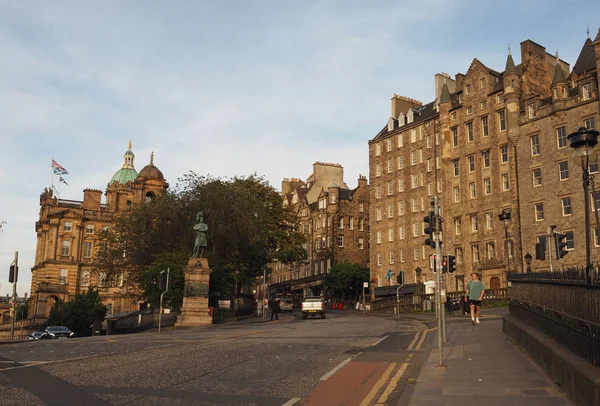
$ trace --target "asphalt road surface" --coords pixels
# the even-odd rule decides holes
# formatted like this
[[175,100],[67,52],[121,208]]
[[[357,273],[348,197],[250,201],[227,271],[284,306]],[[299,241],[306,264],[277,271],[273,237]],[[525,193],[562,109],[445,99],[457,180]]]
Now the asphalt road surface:
[[0,405],[291,405],[360,405],[395,404],[410,395],[403,391],[406,382],[416,375],[427,354],[423,350],[424,342],[433,335],[428,326],[417,320],[364,316],[352,311],[329,312],[326,319],[301,320],[298,313],[281,315],[280,321],[215,326],[193,329],[167,329],[160,333],[150,332],[137,334],[56,340],[0,345]]

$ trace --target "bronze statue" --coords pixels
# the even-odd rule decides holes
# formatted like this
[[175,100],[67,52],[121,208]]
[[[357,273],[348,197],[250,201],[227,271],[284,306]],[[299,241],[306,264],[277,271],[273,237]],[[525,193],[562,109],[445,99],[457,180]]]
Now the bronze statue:
[[201,258],[203,253],[204,248],[207,246],[207,236],[208,226],[203,221],[203,212],[198,212],[196,218],[196,224],[192,227],[196,232],[195,244],[193,253],[192,258]]

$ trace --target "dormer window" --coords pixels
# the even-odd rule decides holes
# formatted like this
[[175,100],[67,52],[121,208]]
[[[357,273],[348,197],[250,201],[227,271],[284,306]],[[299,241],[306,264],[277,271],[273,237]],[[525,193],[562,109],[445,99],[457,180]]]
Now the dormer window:
[[406,115],[404,113],[400,113],[398,117],[399,126],[405,125],[407,121],[406,119]]
[[407,123],[412,123],[414,118],[414,112],[410,109],[407,115]]
[[458,103],[462,104],[462,93],[459,93],[458,96]]
[[325,209],[326,207],[326,202],[325,198],[321,198],[320,200],[319,198],[319,209]]
[[591,82],[583,85],[582,84],[581,90],[582,88],[582,98],[584,101],[588,100],[592,98],[592,86]]
[[530,103],[528,106],[528,118],[531,119],[536,117],[536,108],[535,103]]
[[394,119],[392,118],[391,117],[388,121],[388,131],[393,131],[394,127]]

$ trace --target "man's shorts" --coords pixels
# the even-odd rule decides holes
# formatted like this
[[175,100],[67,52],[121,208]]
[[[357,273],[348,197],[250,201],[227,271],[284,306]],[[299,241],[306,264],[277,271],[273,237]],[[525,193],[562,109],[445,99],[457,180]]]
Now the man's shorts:
[[469,299],[469,301],[470,305],[481,306],[481,302],[482,301],[478,300]]

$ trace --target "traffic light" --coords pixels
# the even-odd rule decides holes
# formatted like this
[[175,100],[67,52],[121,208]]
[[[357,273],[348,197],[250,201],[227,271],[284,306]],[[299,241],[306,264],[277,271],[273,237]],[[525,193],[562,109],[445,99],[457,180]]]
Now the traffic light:
[[433,211],[430,211],[428,216],[425,216],[423,220],[426,224],[426,226],[424,231],[427,236],[425,240],[424,239],[424,244],[433,248],[436,248],[436,243],[433,238],[436,227],[435,220],[436,222],[436,217]]
[[447,272],[452,273],[456,271],[456,257],[453,255],[449,255],[451,254],[447,255]]
[[442,262],[442,273],[447,273],[448,271],[448,265],[447,258],[445,257],[443,257]]
[[377,283],[377,279],[375,276],[372,280],[372,286],[375,286]]
[[168,288],[168,272],[165,270],[164,270],[160,272],[159,287],[159,289],[163,292],[165,292]]
[[563,258],[563,257],[569,253],[566,249],[567,245],[567,234],[564,234],[557,232],[554,233],[555,240],[555,244],[556,258],[559,259]]
[[10,283],[14,283],[17,282],[18,276],[18,265],[17,267],[13,264],[11,264],[9,270],[9,281]]

